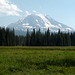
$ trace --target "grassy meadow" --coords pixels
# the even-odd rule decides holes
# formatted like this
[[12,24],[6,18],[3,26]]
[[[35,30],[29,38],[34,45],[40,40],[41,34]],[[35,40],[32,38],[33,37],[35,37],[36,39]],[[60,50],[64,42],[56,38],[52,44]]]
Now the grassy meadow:
[[0,75],[75,75],[75,47],[20,47],[14,46],[16,47],[0,47]]

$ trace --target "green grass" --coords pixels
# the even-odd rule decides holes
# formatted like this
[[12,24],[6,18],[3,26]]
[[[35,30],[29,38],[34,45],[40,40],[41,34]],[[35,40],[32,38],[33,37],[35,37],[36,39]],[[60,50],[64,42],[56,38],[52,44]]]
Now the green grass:
[[75,47],[19,47],[15,46],[17,47],[0,47],[0,75],[75,75]]

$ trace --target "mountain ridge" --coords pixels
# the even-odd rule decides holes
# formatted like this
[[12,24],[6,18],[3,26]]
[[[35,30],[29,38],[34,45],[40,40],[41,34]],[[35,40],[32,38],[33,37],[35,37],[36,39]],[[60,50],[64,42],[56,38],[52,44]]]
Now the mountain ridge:
[[34,29],[37,31],[37,29],[38,31],[40,27],[41,32],[44,32],[49,28],[51,32],[58,32],[59,28],[61,30],[59,31],[65,32],[69,32],[67,31],[72,32],[74,29],[70,27],[55,20],[49,16],[48,15],[38,14],[31,14],[24,16],[24,17],[16,22],[9,25],[8,24],[8,28],[13,29],[13,28],[17,31],[21,31],[26,32],[28,28],[30,32],[31,31]]

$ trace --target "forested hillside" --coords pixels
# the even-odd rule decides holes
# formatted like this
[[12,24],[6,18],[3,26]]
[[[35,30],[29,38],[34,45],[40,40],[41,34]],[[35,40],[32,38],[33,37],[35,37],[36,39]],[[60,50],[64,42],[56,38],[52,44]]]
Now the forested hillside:
[[15,35],[15,33],[13,32],[15,32],[13,28],[12,32],[9,28],[4,29],[6,28],[1,28],[0,26],[0,46],[75,46],[75,32],[71,33],[68,32],[68,33],[59,32],[61,31],[59,29],[58,33],[54,33],[50,32],[49,27],[48,29],[45,33],[41,33],[40,29],[37,31],[36,32],[34,28],[33,31],[30,33],[28,29],[27,32],[26,36],[19,36]]

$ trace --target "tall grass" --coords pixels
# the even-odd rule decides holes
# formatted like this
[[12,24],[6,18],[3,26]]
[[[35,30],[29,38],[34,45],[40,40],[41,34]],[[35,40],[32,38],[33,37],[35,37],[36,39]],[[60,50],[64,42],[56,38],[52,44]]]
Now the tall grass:
[[51,75],[49,74],[54,75],[74,75],[75,73],[75,48],[73,47],[0,47],[0,75],[46,75],[44,74]]

